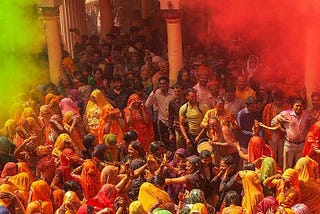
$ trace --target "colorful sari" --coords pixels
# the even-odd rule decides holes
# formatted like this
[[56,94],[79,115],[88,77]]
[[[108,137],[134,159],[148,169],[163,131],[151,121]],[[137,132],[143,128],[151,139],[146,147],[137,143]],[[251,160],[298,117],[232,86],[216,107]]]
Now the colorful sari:
[[305,143],[303,151],[302,156],[307,156],[307,155],[312,158],[312,159],[318,163],[318,168],[317,166],[318,172],[319,174],[320,172],[320,166],[319,168],[320,160],[320,156],[318,152],[316,152],[316,150],[320,150],[320,127],[320,121],[318,121],[311,127],[305,139]]
[[[276,163],[274,159],[270,157],[266,157],[268,158],[264,158],[263,162],[262,160],[261,168],[262,169],[258,170],[258,173],[260,181],[263,182],[269,177],[276,175]],[[267,196],[275,196],[275,188],[272,188],[264,186],[263,189],[264,195]]]
[[54,149],[52,151],[52,155],[57,156],[59,158],[60,158],[63,150],[72,146],[72,140],[70,136],[68,134],[64,133],[62,135],[61,133],[55,142],[54,147]]
[[11,162],[9,162],[5,164],[3,169],[1,173],[1,178],[3,178],[9,176],[13,176],[17,174],[18,172],[18,168],[16,164],[17,163]]
[[19,208],[22,213],[25,213],[25,208],[19,197],[14,193],[14,189],[11,185],[7,184],[3,184],[1,185],[0,186],[0,193],[8,194],[9,195],[13,198],[14,198],[17,204],[13,204],[11,199],[5,198],[0,199],[0,206],[4,206],[8,208],[11,214],[12,211],[16,211],[17,208]]
[[53,214],[53,205],[50,197],[51,195],[51,190],[48,184],[43,180],[39,180],[34,182],[33,182],[31,186],[31,202],[36,201],[41,201],[41,206],[43,210],[44,213],[49,214]]
[[52,194],[52,195],[53,211],[55,212],[63,203],[64,191],[61,189],[57,189],[53,191]]
[[264,197],[263,192],[262,186],[261,186],[259,178],[256,172],[247,170],[248,171],[241,171],[240,170],[239,175],[242,179],[242,183],[243,187],[244,195],[242,202],[242,207],[246,209],[245,210],[247,214],[256,214],[257,208],[258,203],[263,200]]
[[66,112],[71,111],[75,114],[78,114],[79,116],[79,109],[76,103],[77,102],[75,102],[70,98],[64,98],[60,101],[59,105],[62,115],[65,115]]
[[[263,156],[265,156],[270,157],[274,159],[274,154],[270,146],[265,143],[261,137],[257,136],[253,136],[250,140],[248,146],[248,161],[252,163],[256,162],[255,161]],[[257,164],[256,166],[259,170],[261,168],[261,164]]]
[[206,206],[202,203],[197,203],[193,205],[191,210],[190,213],[204,214],[208,214],[208,212]]
[[16,129],[17,125],[15,120],[13,119],[8,119],[5,123],[3,128],[2,128],[0,132],[1,134],[1,135],[5,136],[10,140],[12,141],[16,133]]
[[147,150],[148,152],[150,143],[154,140],[154,131],[153,124],[151,119],[151,115],[145,110],[145,113],[150,119],[148,123],[145,123],[145,122],[141,114],[136,111],[131,109],[132,104],[138,102],[142,104],[142,101],[139,95],[135,94],[132,94],[129,98],[127,107],[124,109],[125,117],[131,117],[132,119],[132,124],[126,124],[126,131],[128,131],[132,129],[136,130],[138,134],[138,139],[142,144],[146,152]]
[[[167,203],[172,203],[169,196],[165,191],[160,189],[152,184],[147,182],[144,182],[140,187],[138,198],[138,201],[140,201],[145,211],[148,212],[153,205],[158,202],[159,199],[161,199],[163,203],[161,204],[163,205]],[[160,205],[161,208],[165,208],[164,207]]]
[[99,124],[100,116],[101,118],[102,109],[105,105],[109,104],[111,109],[112,105],[109,103],[104,95],[101,90],[95,89],[90,95],[88,103],[87,103],[84,115],[86,127],[88,132],[96,137],[96,142],[98,137]]
[[69,134],[72,139],[74,151],[78,154],[77,155],[81,156],[81,152],[84,148],[82,141],[81,130],[79,130],[79,125],[80,121],[76,122],[78,123],[78,125],[72,126],[74,118],[74,117],[78,117],[75,113],[71,111],[66,111],[63,117],[63,124],[65,129]]
[[[120,114],[120,110],[116,108],[110,107],[110,104],[108,104],[102,108],[102,111],[99,123],[98,138],[98,142],[101,143],[103,142],[103,138],[104,134],[113,134],[117,136],[117,143],[118,145],[122,142],[124,133],[124,131],[121,127],[117,119],[114,118],[113,115],[118,114]],[[109,133],[105,133],[105,127],[109,118],[110,122]]]
[[96,165],[92,160],[86,160],[83,164],[80,178],[80,182],[83,192],[84,195],[87,200],[92,198],[97,195],[101,187],[100,182],[100,174],[101,174]]
[[18,162],[17,164],[16,162],[18,169],[18,173],[25,172],[29,175],[29,178],[32,183],[34,180],[34,176],[31,171],[29,167],[26,162]]
[[309,209],[310,212],[320,213],[319,211],[320,209],[320,187],[318,183],[316,182],[315,169],[316,171],[318,166],[317,162],[310,158],[311,157],[306,156],[299,159],[296,164],[295,168],[299,173],[299,180],[301,192],[301,203],[303,203],[307,205]]
[[275,212],[278,207],[278,202],[275,198],[271,196],[266,196],[257,206],[257,214],[276,213]]
[[11,176],[8,180],[9,185],[11,185],[14,190],[15,188],[15,193],[18,195],[25,207],[26,207],[28,200],[29,196],[29,192],[31,184],[31,180],[29,176],[26,172],[22,172],[14,176]]
[[81,206],[81,202],[76,193],[72,191],[69,191],[65,193],[63,200],[64,214],[77,214],[77,212],[80,206]]
[[96,196],[86,202],[86,204],[94,207],[95,211],[96,212],[97,212],[105,208],[110,208],[112,214],[116,213],[115,212],[115,208],[113,205],[115,200],[118,196],[118,194],[117,190],[115,186],[111,184],[104,184],[99,191]]

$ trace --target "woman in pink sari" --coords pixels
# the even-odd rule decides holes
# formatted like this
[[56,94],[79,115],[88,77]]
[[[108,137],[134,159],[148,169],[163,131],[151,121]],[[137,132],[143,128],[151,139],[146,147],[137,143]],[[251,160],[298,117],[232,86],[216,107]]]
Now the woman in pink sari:
[[129,98],[127,107],[125,109],[124,108],[126,129],[127,131],[133,129],[137,131],[138,135],[138,141],[140,141],[144,147],[144,149],[148,152],[150,143],[154,140],[154,131],[151,116],[147,111],[140,97],[136,94],[132,94]]

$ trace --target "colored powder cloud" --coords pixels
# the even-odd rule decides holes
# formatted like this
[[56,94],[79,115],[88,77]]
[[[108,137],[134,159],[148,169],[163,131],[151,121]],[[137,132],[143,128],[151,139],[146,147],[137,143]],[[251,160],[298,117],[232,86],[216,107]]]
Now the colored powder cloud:
[[38,10],[36,6],[36,0],[13,0],[9,1],[5,0],[0,0],[0,68],[1,69],[0,74],[0,128],[4,120],[8,119],[9,115],[8,112],[10,107],[14,101],[14,97],[21,93],[27,93],[34,87],[40,83],[45,82],[48,78],[47,64],[45,59],[40,54],[45,49],[44,42],[45,40],[43,26],[38,16]]

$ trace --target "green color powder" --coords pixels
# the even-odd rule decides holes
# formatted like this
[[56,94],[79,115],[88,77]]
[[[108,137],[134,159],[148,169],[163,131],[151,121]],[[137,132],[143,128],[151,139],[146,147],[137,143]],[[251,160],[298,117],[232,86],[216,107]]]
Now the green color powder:
[[0,0],[0,83],[0,127],[2,127],[3,122],[10,117],[8,113],[11,105],[16,101],[17,94],[27,93],[36,86],[47,81],[48,79],[48,75],[47,60],[44,53],[45,48],[45,36],[42,22],[37,13],[36,0]]

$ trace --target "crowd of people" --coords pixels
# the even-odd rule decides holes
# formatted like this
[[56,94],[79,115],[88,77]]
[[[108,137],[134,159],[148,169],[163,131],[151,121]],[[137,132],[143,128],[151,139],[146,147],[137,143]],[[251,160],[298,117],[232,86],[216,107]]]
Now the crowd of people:
[[74,47],[74,58],[64,51],[59,84],[48,83],[36,87],[27,93],[16,96],[8,119],[1,130],[0,145],[0,213],[30,213],[59,214],[66,213],[169,214],[245,213],[249,214],[276,213],[320,213],[319,157],[320,151],[320,92],[311,93],[311,108],[306,108],[306,98],[303,87],[292,81],[291,75],[272,78],[268,74],[272,68],[263,64],[261,59],[236,40],[227,48],[216,46],[206,52],[190,44],[184,46],[184,66],[179,72],[175,84],[169,82],[169,67],[166,48],[159,31],[132,27],[128,36],[124,37],[116,27],[102,39],[97,36],[83,36]]

